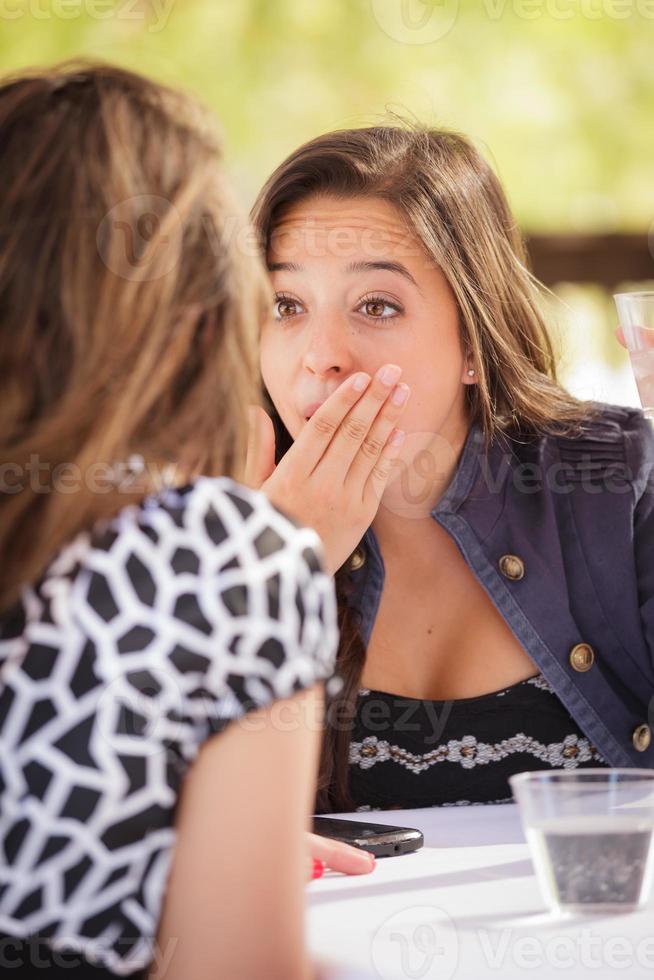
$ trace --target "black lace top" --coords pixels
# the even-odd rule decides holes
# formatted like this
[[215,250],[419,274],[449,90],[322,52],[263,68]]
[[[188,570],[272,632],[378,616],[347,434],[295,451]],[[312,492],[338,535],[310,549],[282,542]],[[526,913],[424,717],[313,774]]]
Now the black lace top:
[[360,689],[350,748],[350,786],[357,811],[513,802],[507,777],[524,770],[609,766],[580,729],[541,673],[503,689],[477,697],[445,701],[427,701],[364,689]]

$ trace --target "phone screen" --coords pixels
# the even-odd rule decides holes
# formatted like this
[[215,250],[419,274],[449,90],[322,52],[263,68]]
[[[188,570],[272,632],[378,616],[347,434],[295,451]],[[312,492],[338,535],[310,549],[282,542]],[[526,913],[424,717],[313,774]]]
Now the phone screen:
[[375,837],[382,835],[386,835],[395,831],[405,829],[391,826],[354,821],[343,819],[323,817],[314,817],[314,832],[324,836],[331,837],[335,839],[349,841],[357,839]]
[[377,856],[389,856],[407,853],[421,847],[424,842],[423,834],[417,829],[364,822],[352,821],[345,819],[316,816],[313,819],[313,829],[314,833],[358,847],[369,851]]

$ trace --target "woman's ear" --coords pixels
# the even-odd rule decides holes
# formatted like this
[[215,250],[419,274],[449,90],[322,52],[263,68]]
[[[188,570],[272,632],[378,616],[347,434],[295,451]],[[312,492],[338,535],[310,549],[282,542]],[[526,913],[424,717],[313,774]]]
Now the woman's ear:
[[470,359],[466,359],[463,373],[462,382],[465,384],[475,384],[477,381],[477,376],[476,371]]

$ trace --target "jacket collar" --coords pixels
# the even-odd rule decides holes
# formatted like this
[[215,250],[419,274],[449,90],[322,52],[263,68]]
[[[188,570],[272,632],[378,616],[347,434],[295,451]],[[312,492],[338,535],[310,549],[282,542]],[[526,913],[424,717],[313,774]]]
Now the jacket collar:
[[[480,503],[487,513],[487,518],[492,518],[501,507],[505,482],[510,471],[513,455],[510,439],[500,434],[495,438],[486,453],[484,446],[484,433],[479,423],[471,423],[455,471],[448,486],[430,513],[436,521],[442,516],[456,513],[467,502],[474,511]],[[376,535],[371,524],[364,536],[363,543],[368,553],[381,557]]]
[[471,492],[475,479],[479,475],[481,466],[481,458],[484,454],[483,440],[483,432],[478,423],[472,423],[468,431],[456,470],[445,492],[441,496],[431,513],[433,518],[440,514],[456,512]]
[[[510,444],[503,435],[492,441],[489,451],[485,453],[483,431],[477,423],[472,423],[469,429],[452,479],[431,513],[433,519],[446,528],[459,519],[458,511],[465,511],[465,518],[473,527],[477,535],[483,539],[502,514],[504,506],[504,485],[512,464]],[[364,559],[350,569],[350,577],[353,587],[346,602],[359,610],[362,617],[361,626],[365,644],[369,643],[372,627],[378,611],[386,575],[386,570],[376,534],[371,524],[357,549]]]
[[[446,527],[460,511],[464,511],[466,519],[482,539],[494,525],[503,511],[505,482],[510,471],[513,454],[510,439],[500,434],[485,452],[483,431],[478,423],[472,423],[470,427],[455,471],[449,485],[431,512],[432,518]],[[363,634],[367,643],[377,613],[385,578],[385,566],[377,538],[371,524],[356,551],[363,552],[364,561],[356,564],[350,572],[354,588],[347,601],[361,610]]]

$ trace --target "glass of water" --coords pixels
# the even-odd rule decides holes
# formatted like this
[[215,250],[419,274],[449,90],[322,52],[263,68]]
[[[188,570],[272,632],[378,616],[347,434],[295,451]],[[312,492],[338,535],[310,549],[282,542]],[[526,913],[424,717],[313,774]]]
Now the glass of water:
[[645,769],[605,768],[575,770],[529,771],[509,777],[510,786],[517,802],[540,889],[549,909],[558,913],[628,912],[646,906],[651,896],[654,877],[654,771]]
[[644,413],[649,419],[654,419],[654,292],[615,293],[614,298],[618,312],[618,320],[623,332]]

